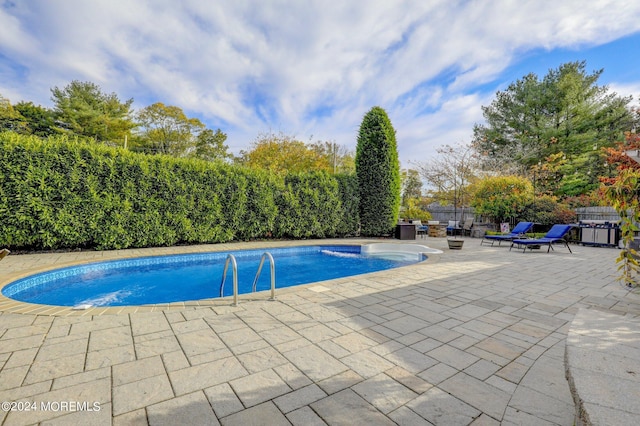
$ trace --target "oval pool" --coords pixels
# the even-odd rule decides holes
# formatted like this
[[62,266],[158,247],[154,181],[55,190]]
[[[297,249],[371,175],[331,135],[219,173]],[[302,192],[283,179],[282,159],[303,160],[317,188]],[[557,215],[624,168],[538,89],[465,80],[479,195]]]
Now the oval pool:
[[[103,306],[147,305],[198,300],[219,297],[223,268],[228,254],[232,253],[237,261],[239,295],[250,293],[260,260],[265,249],[147,257],[92,263],[49,271],[27,277],[8,284],[1,290],[4,296],[24,302],[84,308]],[[274,257],[276,268],[276,288],[286,287],[395,268],[419,262],[425,259],[424,252],[439,252],[424,246],[414,246],[406,251],[401,250],[400,245],[390,248],[388,244],[380,245],[381,249],[376,249],[374,244],[366,246],[329,246],[307,246],[266,249]],[[256,290],[268,290],[270,286],[269,264],[265,261]],[[232,273],[230,267],[226,279],[224,296],[232,295]]]

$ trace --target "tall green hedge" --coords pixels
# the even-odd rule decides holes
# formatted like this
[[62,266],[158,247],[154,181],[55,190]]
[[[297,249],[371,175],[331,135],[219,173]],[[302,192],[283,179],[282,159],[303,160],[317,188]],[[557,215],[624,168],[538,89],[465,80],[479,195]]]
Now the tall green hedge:
[[358,140],[355,160],[359,191],[359,213],[363,235],[377,236],[391,233],[398,219],[400,202],[400,184],[399,161],[395,136],[395,131],[384,109],[374,106],[364,117],[359,130]]
[[279,177],[269,173],[226,164],[133,153],[122,149],[59,137],[43,139],[6,132],[0,134],[0,247],[23,249],[92,248],[101,249],[116,249],[132,247],[164,246],[185,243],[211,243],[272,237],[295,238],[329,237],[355,234],[358,222],[351,217],[356,200],[350,199],[342,178],[334,178],[322,172]]
[[359,202],[358,180],[356,174],[339,174],[334,176],[337,180],[342,203],[337,208],[341,210],[340,213],[341,219],[337,226],[337,234],[340,236],[350,236],[359,235],[360,229]]

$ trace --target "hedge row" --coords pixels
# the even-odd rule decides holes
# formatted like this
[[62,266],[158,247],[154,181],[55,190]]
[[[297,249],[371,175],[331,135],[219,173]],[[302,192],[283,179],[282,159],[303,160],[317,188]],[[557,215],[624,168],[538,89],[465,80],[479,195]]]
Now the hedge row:
[[43,139],[6,132],[0,134],[0,247],[27,249],[87,248],[116,249],[134,247],[165,246],[186,243],[213,243],[260,238],[303,238],[355,235],[358,226],[355,176],[330,176],[324,173],[311,173],[279,177],[268,173],[220,163],[134,153],[122,149],[59,137]]

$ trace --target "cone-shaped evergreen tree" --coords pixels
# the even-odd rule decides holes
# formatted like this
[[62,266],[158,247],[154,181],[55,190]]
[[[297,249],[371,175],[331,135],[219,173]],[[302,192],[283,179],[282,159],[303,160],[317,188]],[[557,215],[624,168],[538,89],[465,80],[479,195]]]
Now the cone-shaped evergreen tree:
[[391,233],[397,223],[400,203],[400,181],[399,162],[394,129],[384,109],[375,106],[364,117],[360,127],[356,152],[356,172],[359,185],[361,234],[365,236],[378,236]]

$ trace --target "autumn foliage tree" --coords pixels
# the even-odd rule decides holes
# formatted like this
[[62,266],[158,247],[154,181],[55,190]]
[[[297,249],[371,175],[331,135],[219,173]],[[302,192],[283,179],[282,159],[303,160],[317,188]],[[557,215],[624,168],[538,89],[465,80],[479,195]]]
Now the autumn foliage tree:
[[[628,156],[626,152],[640,149],[640,137],[637,133],[627,132],[625,135],[625,142],[617,144],[617,146],[613,148],[605,148],[604,151],[607,155],[606,160],[608,164],[616,169],[618,173],[628,169],[640,171],[640,163],[639,163]],[[618,180],[617,176],[612,177],[604,177],[600,180],[605,184],[610,185],[614,183]]]
[[607,178],[602,178],[603,185],[602,191],[606,200],[615,208],[621,219],[619,224],[623,246],[616,261],[619,265],[618,269],[621,273],[619,280],[630,286],[636,287],[640,284],[637,278],[640,271],[639,254],[632,246],[635,236],[640,230],[637,225],[640,221],[640,163],[626,153],[640,150],[640,134],[628,132],[625,136],[625,142],[618,145],[614,148],[606,148],[607,161],[611,166],[616,168],[617,173],[615,177]]
[[329,172],[336,174],[337,173],[345,173],[347,174],[355,172],[355,164],[354,153],[345,146],[333,142],[325,141],[318,141],[307,146],[314,151],[328,163],[330,167]]
[[623,246],[616,261],[619,264],[618,269],[621,273],[618,279],[631,287],[636,287],[640,284],[637,277],[640,272],[640,265],[638,261],[639,253],[631,246],[636,234],[640,229],[637,225],[640,221],[640,170],[635,168],[626,168],[620,172],[616,180],[604,188],[604,195],[620,216],[620,229]]
[[327,158],[308,146],[303,142],[283,133],[278,134],[269,133],[258,136],[248,151],[241,151],[237,162],[251,168],[269,170],[277,174],[280,174],[312,171],[330,171],[330,164]]
[[526,178],[519,176],[497,176],[485,178],[477,182],[474,186],[471,204],[475,209],[475,213],[492,217],[496,223],[508,221],[512,218],[516,217],[524,208],[527,203],[533,200],[534,196],[532,183]]
[[235,159],[236,163],[244,165],[250,168],[268,170],[277,174],[317,171],[322,171],[331,174],[348,174],[353,172],[354,168],[353,154],[345,147],[334,142],[322,142],[306,143],[293,136],[287,135],[281,132],[277,134],[273,133],[260,134],[247,150],[240,151],[240,155]]

